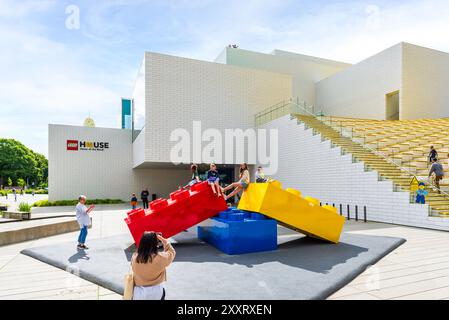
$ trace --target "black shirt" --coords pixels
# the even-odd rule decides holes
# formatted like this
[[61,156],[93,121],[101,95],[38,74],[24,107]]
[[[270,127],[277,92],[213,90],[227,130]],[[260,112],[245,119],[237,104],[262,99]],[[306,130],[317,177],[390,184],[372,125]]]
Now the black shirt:
[[429,154],[429,158],[432,159],[438,158],[437,157],[438,153],[437,152],[435,149],[432,149]]
[[212,177],[217,178],[219,178],[219,174],[218,171],[214,170],[211,170],[207,171],[207,177],[208,179]]
[[143,200],[147,200],[149,196],[149,192],[147,191],[142,191],[141,194],[141,199]]

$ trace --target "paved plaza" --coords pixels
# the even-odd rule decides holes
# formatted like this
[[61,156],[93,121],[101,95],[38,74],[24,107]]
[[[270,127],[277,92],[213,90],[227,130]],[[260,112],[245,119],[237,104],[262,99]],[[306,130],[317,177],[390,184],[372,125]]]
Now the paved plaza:
[[[329,299],[449,299],[449,252],[444,244],[449,241],[449,233],[445,232],[376,223],[367,223],[350,221],[345,224],[345,232],[373,235],[400,237],[405,238],[407,242],[391,253],[339,291],[332,295]],[[0,247],[0,299],[86,299],[90,300],[121,299],[119,295],[67,272],[21,254],[22,249],[71,241],[76,245],[77,232],[76,232]],[[106,207],[93,213],[93,227],[89,231],[88,239],[101,238],[127,233],[128,231],[123,219],[126,215],[126,210],[123,205]]]
[[5,196],[0,196],[0,203],[2,204],[6,204],[9,206],[8,209],[9,211],[13,211],[17,209],[20,203],[23,202],[27,203],[31,205],[38,201],[48,199],[48,195],[44,194],[35,194],[34,196],[30,194],[26,194],[22,195],[18,194],[17,193],[16,200],[13,194],[8,194],[8,198],[4,197]]

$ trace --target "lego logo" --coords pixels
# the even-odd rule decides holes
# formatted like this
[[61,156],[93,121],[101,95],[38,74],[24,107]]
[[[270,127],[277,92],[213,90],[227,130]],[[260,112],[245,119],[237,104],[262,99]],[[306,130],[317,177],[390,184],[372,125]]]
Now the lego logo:
[[78,140],[67,140],[67,150],[72,150],[74,151],[78,150]]

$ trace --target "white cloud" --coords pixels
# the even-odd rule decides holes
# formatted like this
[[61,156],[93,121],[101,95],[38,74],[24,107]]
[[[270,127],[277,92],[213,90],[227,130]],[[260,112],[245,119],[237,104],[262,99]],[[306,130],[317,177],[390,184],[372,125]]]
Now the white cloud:
[[64,26],[65,11],[59,1],[22,1],[0,0],[0,136],[15,137],[40,152],[47,153],[47,126],[48,122],[80,125],[89,112],[99,126],[115,126],[121,97],[130,95],[144,49],[212,61],[228,43],[235,43],[246,49],[264,52],[279,49],[355,63],[399,42],[405,41],[449,52],[448,30],[449,2],[445,0],[383,1],[299,1],[293,0],[263,1],[259,0],[222,2],[209,0],[163,0],[77,1],[80,7],[81,29],[76,32],[67,31]]
[[[78,47],[66,42],[52,40],[40,34],[47,28],[36,22],[30,17],[50,6],[35,6],[34,2],[26,6],[22,5],[17,7],[22,18],[14,23],[0,20],[0,89],[0,137],[11,137],[19,140],[36,151],[47,154],[47,127],[49,123],[82,124],[85,117],[90,113],[96,122],[97,126],[116,126],[116,116],[120,111],[120,99],[121,93],[113,90],[114,80],[109,80],[111,69],[97,74],[96,69],[89,64],[93,52],[82,46]],[[0,8],[4,8],[6,1],[1,1]],[[127,75],[131,82],[133,76]]]
[[55,4],[56,0],[42,0],[38,1],[34,0],[21,1],[5,0],[0,0],[0,17],[12,18],[21,17],[31,14],[35,14],[44,11],[48,10],[50,8]]

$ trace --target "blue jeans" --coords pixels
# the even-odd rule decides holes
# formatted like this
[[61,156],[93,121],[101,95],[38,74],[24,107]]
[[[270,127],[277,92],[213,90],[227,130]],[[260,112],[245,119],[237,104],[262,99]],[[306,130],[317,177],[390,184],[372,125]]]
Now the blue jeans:
[[421,195],[417,195],[416,198],[416,203],[425,204],[425,196]]
[[83,228],[81,228],[80,233],[78,238],[78,242],[81,244],[84,244],[85,243],[88,231],[88,227],[87,226],[83,226]]

